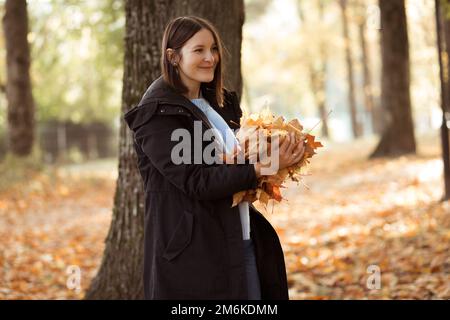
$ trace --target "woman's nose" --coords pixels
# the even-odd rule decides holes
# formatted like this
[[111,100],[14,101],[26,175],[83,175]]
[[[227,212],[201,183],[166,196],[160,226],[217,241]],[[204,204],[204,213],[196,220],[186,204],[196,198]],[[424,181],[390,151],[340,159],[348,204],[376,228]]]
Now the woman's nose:
[[215,62],[215,58],[214,53],[213,53],[210,51],[209,51],[206,56],[205,59],[206,61],[210,61]]

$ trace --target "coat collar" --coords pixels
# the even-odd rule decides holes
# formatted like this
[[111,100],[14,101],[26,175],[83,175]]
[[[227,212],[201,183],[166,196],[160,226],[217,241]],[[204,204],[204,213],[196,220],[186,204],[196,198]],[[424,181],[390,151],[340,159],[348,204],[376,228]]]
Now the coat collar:
[[[213,128],[206,115],[190,100],[178,92],[167,83],[165,81],[161,75],[149,86],[138,105],[130,110],[125,115],[125,119],[132,130],[143,124],[151,118],[155,112],[164,108],[164,105],[177,106],[181,106],[195,117],[203,122],[207,128]],[[217,112],[225,119],[227,119],[227,111],[218,106],[211,88],[201,86],[202,93],[203,97],[207,100],[213,109]],[[232,93],[225,89],[224,90],[224,95],[226,107],[230,110],[234,108],[233,104]],[[228,118],[230,118],[230,114],[228,112]],[[159,109],[158,105],[162,106]]]
[[[162,103],[173,104],[183,106],[189,110],[194,109],[199,109],[190,100],[183,95],[178,92],[165,81],[161,75],[150,85],[143,96],[139,105],[147,104],[148,102],[157,100]],[[204,98],[208,101],[212,108],[222,116],[224,117],[223,108],[219,107],[214,95],[213,89],[205,86],[201,86],[201,93]],[[228,90],[224,89],[225,100],[227,101],[229,99],[230,93]]]

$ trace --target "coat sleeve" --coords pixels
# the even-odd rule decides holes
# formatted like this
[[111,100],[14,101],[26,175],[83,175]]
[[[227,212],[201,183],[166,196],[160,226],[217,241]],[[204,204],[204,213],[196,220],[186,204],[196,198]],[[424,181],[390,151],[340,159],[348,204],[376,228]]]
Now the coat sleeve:
[[135,131],[135,140],[137,145],[145,154],[157,170],[175,186],[190,197],[200,200],[211,200],[222,199],[242,190],[255,189],[257,186],[257,179],[253,164],[221,164],[217,165],[195,164],[173,164],[171,157],[172,148],[180,141],[171,141],[171,137],[173,130],[180,127],[180,123],[175,116],[162,116],[152,118],[147,124],[140,127]]

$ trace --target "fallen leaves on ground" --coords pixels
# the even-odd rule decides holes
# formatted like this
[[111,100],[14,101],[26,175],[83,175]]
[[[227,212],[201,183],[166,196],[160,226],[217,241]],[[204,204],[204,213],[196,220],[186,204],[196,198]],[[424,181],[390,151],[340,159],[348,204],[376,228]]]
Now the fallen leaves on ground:
[[[114,175],[69,174],[54,169],[27,175],[27,180],[20,183],[15,183],[8,188],[0,191],[0,299],[81,299],[91,280],[97,271],[103,252],[105,239],[111,219],[111,211],[115,182]],[[68,281],[80,270],[80,287],[68,285]]]
[[[276,205],[272,214],[256,203],[278,232],[285,253],[290,299],[450,299],[450,202],[440,202],[443,188],[442,173],[443,169],[438,148],[424,155],[367,161],[367,156],[375,144],[363,141],[350,145],[332,145],[319,154],[309,169],[313,176],[304,178],[310,189],[293,184],[284,193],[287,201]],[[81,299],[101,261],[105,238],[110,224],[115,178],[107,175],[94,176],[82,174],[63,175],[56,173],[30,176],[28,180],[0,192],[0,299]],[[81,292],[67,288],[68,268],[73,265],[79,266],[81,273]],[[380,288],[374,288],[371,276],[380,271]]]
[[[275,205],[273,214],[265,212],[266,217],[275,225],[284,249],[291,299],[450,299],[450,202],[440,202],[443,190],[442,162],[438,155],[401,157],[396,159],[365,160],[374,145],[359,144],[352,147],[346,145],[334,151],[324,151],[311,166],[312,177],[306,181],[310,190],[290,190],[286,204]],[[378,270],[380,277],[380,287],[374,286],[374,275]]]

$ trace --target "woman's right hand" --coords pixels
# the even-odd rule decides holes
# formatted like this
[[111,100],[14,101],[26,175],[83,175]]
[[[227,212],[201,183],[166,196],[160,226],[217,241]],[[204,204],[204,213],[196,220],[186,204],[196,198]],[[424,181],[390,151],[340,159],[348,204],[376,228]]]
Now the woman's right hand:
[[[294,164],[299,162],[302,158],[304,154],[305,149],[303,140],[296,142],[295,136],[292,132],[285,137],[278,149],[278,165],[272,165],[272,163],[267,163],[267,161],[259,162],[254,164],[257,177],[262,176],[262,172],[265,175],[269,175],[276,174],[280,170],[288,167]],[[264,168],[264,172],[260,171]]]

